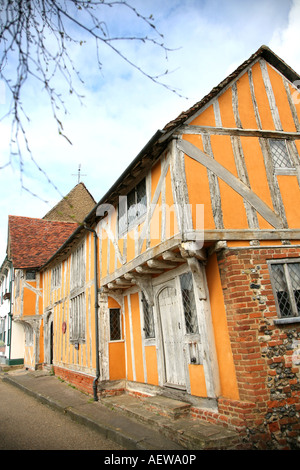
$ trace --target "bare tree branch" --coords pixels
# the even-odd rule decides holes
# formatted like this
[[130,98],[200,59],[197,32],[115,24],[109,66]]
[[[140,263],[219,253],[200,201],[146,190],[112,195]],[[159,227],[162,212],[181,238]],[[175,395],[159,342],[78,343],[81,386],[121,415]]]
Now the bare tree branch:
[[[4,81],[11,99],[10,105],[5,115],[0,116],[0,121],[9,118],[11,122],[11,132],[10,149],[7,162],[2,165],[0,169],[11,165],[13,161],[18,160],[21,185],[25,190],[36,196],[30,189],[25,187],[23,177],[25,163],[23,155],[24,149],[30,156],[31,161],[53,187],[59,192],[57,188],[37,162],[32,153],[26,133],[26,123],[30,122],[30,117],[22,102],[22,95],[26,82],[33,80],[42,86],[48,98],[59,134],[71,143],[64,131],[61,115],[68,112],[62,94],[55,84],[55,80],[58,76],[63,79],[68,88],[70,94],[75,95],[82,103],[82,97],[74,84],[75,79],[84,82],[74,63],[72,55],[72,46],[80,47],[91,38],[95,41],[95,49],[98,68],[102,70],[102,47],[106,46],[132,67],[153,82],[164,87],[180,96],[177,90],[168,86],[160,79],[169,73],[167,70],[161,74],[153,75],[129,58],[122,50],[122,42],[150,44],[164,53],[166,61],[171,50],[165,46],[162,33],[158,31],[152,16],[146,17],[125,0],[114,1],[104,0],[0,0],[0,79]],[[114,12],[123,8],[140,23],[141,35],[124,34],[118,35],[110,34],[107,18],[112,18],[112,13],[108,14],[109,9]],[[149,34],[142,32],[148,28]]]

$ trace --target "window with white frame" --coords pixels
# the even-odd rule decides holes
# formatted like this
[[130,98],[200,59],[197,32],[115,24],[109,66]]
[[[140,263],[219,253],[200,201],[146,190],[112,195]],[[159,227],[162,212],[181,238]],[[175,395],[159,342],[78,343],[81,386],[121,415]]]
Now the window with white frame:
[[52,269],[51,274],[51,289],[55,289],[61,286],[61,265],[59,265]]
[[86,273],[85,268],[85,246],[83,242],[72,254],[71,263],[71,289],[70,312],[70,341],[74,343],[81,343],[85,341],[86,331],[86,299],[84,290],[85,286]]
[[84,286],[85,282],[86,273],[85,268],[85,249],[84,244],[81,244],[72,255],[71,262],[71,289],[78,288]]
[[85,293],[81,293],[70,300],[70,342],[76,342],[81,343],[85,341],[85,331],[86,329],[85,324],[86,314],[85,310],[86,306],[85,297]]
[[300,316],[300,259],[294,260],[289,259],[287,260],[269,261],[269,266],[272,286],[279,318],[286,319]]
[[126,195],[128,196],[121,196],[119,202],[118,215],[119,233],[121,234],[127,231],[140,217],[146,213],[147,207],[146,184],[145,178]]

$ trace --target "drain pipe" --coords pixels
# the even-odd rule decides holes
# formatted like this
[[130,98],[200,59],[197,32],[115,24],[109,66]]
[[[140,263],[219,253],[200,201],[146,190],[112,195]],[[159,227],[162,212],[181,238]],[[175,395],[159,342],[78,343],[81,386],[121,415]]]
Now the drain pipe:
[[94,274],[95,280],[94,278],[95,300],[95,328],[96,336],[95,340],[96,352],[96,376],[93,382],[93,387],[94,401],[98,401],[97,391],[97,387],[98,381],[100,375],[99,354],[99,347],[98,314],[98,273],[97,250],[97,239],[98,239],[96,231],[92,229],[85,224],[84,223],[84,228],[89,231],[93,233],[94,237]]

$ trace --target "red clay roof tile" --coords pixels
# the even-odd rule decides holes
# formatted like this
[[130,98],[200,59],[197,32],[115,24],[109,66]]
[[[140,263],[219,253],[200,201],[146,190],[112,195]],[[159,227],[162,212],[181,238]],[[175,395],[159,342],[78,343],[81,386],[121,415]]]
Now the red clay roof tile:
[[43,265],[60,247],[71,235],[79,225],[71,222],[65,222],[49,221],[41,219],[16,216],[9,216],[8,228],[9,242],[9,255],[13,262],[14,268],[37,268]]

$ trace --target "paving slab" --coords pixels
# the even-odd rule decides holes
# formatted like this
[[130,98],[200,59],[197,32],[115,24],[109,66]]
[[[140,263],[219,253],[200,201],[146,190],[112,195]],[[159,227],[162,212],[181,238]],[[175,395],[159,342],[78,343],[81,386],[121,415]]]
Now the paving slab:
[[229,449],[236,448],[238,437],[236,433],[221,426],[205,423],[198,419],[193,419],[185,415],[178,417],[177,412],[185,410],[188,404],[160,396],[150,397],[145,400],[126,394],[103,398],[95,402],[92,397],[78,390],[45,371],[19,371],[0,373],[1,379],[14,385],[48,405],[66,414],[72,419],[96,429],[106,437],[118,443],[128,450],[164,450],[175,451],[186,450]]

